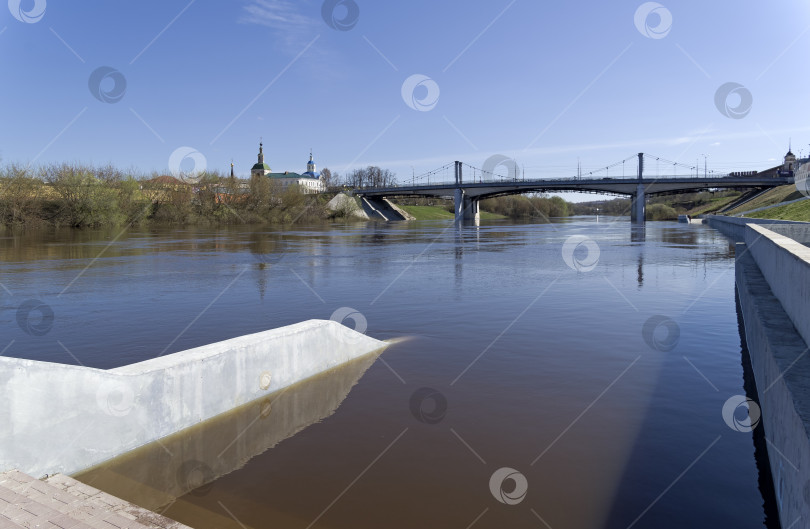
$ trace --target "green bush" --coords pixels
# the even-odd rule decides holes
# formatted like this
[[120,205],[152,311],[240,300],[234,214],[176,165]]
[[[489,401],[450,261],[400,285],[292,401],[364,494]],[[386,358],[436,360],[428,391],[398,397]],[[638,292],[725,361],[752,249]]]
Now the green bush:
[[498,197],[483,200],[480,205],[481,209],[493,213],[516,219],[527,218],[548,219],[558,217],[564,217],[569,215],[569,205],[563,198],[556,196],[552,197],[520,195],[509,195],[511,196]]
[[12,226],[37,225],[46,222],[43,217],[44,187],[42,181],[34,177],[28,169],[17,165],[13,165],[0,172],[0,225]]
[[664,204],[652,204],[647,206],[646,211],[646,219],[651,221],[666,220],[677,220],[678,214],[676,210],[671,207]]
[[113,185],[96,177],[92,168],[83,166],[63,164],[49,166],[41,170],[43,180],[48,183],[56,194],[55,200],[58,212],[53,224],[75,227],[88,227],[115,226],[123,223],[126,219],[119,208],[117,200],[119,195]]

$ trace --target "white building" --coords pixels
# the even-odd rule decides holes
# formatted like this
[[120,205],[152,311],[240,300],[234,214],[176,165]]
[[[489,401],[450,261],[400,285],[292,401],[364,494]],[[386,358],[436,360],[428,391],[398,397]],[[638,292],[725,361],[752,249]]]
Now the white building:
[[293,185],[298,186],[303,193],[318,193],[326,191],[326,186],[319,172],[316,171],[316,166],[310,152],[310,157],[307,163],[305,172],[300,174],[294,172],[286,171],[282,173],[273,173],[269,165],[264,162],[263,145],[260,141],[260,147],[258,155],[258,162],[251,168],[251,176],[257,175],[261,176],[265,176],[278,183],[283,191]]

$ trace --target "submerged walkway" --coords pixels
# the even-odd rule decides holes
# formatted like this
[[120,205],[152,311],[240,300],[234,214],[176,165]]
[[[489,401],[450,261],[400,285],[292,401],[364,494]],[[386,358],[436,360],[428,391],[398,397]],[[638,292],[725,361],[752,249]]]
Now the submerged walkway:
[[191,529],[184,525],[93,488],[60,473],[43,480],[38,480],[18,471],[0,472],[0,529],[36,528],[53,529]]

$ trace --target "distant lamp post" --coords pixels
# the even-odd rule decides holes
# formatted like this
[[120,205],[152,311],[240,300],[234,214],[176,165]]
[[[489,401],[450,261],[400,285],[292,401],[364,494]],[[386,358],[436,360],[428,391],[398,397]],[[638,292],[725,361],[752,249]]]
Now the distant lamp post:
[[707,157],[710,155],[706,154],[702,154],[702,155],[704,158],[704,177],[705,179],[708,175],[707,168]]

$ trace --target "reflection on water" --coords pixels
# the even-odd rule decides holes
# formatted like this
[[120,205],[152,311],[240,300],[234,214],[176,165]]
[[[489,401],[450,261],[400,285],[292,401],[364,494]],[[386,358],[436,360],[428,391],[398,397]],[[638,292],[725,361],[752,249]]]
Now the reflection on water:
[[[377,357],[372,353],[210,420],[76,475],[76,479],[148,509],[163,512],[168,506],[178,518],[186,519],[184,496],[191,494],[194,498],[206,495],[212,491],[214,481],[242,467],[255,457],[307,427],[332,415]],[[193,525],[197,529],[221,526],[219,521],[215,524]],[[190,509],[193,516],[197,509]]]
[[[363,315],[374,338],[413,337],[390,347],[376,362],[352,376],[336,386],[314,390],[282,407],[282,394],[265,420],[257,403],[230,417],[132,454],[83,476],[112,492],[161,509],[180,496],[166,513],[194,527],[312,527],[517,526],[565,528],[649,528],[716,527],[757,528],[769,515],[758,487],[762,468],[752,451],[753,436],[729,430],[719,413],[728,397],[745,393],[734,299],[734,245],[706,225],[651,222],[639,229],[623,219],[581,217],[548,224],[493,222],[456,228],[451,222],[369,223],[300,227],[62,232],[8,234],[0,240],[0,323],[7,355],[106,369],[311,318],[328,319],[338,309],[349,307]],[[504,466],[522,473],[528,484],[527,496],[517,505],[505,505],[490,492],[490,478]],[[33,297],[53,309],[53,327],[42,335],[30,335],[17,325],[16,308]],[[573,236],[589,238],[600,253],[591,271],[576,270],[563,259],[563,244]],[[412,413],[414,397],[425,394],[442,396],[424,403],[424,414]],[[657,321],[663,336],[643,331]],[[670,343],[667,330],[679,331]]]
[[[636,243],[644,243],[646,240],[646,225],[631,225],[631,242]],[[637,281],[640,289],[643,285],[644,274],[643,271],[643,248],[638,253]]]

